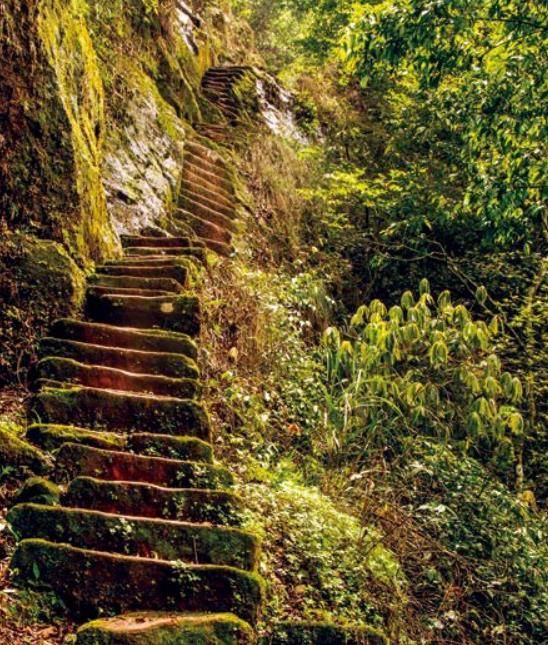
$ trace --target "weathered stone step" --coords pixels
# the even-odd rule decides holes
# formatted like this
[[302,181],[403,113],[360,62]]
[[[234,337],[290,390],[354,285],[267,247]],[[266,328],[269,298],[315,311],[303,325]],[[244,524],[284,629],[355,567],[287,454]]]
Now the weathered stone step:
[[227,165],[225,159],[210,147],[198,142],[194,140],[188,140],[185,144],[185,154],[190,153],[195,156],[206,159],[211,163],[223,170],[225,170]]
[[159,328],[187,334],[193,336],[198,334],[200,330],[200,300],[195,296],[186,296],[180,295],[151,298],[135,296],[107,296],[98,299],[91,314],[95,322],[124,326],[130,326],[140,328]]
[[124,296],[155,297],[162,297],[174,295],[174,292],[170,292],[161,290],[154,290],[129,288],[111,287],[99,286],[93,285],[86,288],[86,308],[90,306],[93,311],[94,303],[95,301],[105,295],[115,296],[119,295]]
[[213,210],[202,204],[194,201],[185,195],[185,197],[181,196],[181,207],[176,209],[172,214],[175,216],[180,213],[189,213],[211,222],[222,228],[235,233],[237,229],[237,223],[233,220],[228,218],[220,212]]
[[111,554],[51,543],[43,540],[31,539],[20,542],[12,558],[11,567],[19,581],[32,581],[39,577],[40,583],[49,586],[81,615],[96,615],[99,611],[107,613],[137,610],[166,610],[212,612],[232,612],[250,622],[255,622],[263,594],[260,579],[255,574],[228,567],[209,565],[180,565],[166,561]]
[[218,254],[226,257],[230,257],[234,251],[234,249],[231,245],[215,240],[204,237],[203,241],[207,248],[213,251]]
[[40,356],[46,358],[56,357],[71,359],[83,364],[104,366],[138,374],[143,374],[176,378],[182,378],[199,379],[199,371],[195,361],[187,355],[147,351],[98,345],[76,341],[45,337],[39,342],[38,352]]
[[98,365],[84,364],[72,359],[57,357],[49,357],[39,362],[36,369],[38,378],[56,381],[65,381],[70,383],[89,387],[129,392],[146,393],[185,399],[191,399],[197,396],[199,389],[198,381],[194,378],[174,378],[145,374],[137,374],[122,370]]
[[196,182],[191,182],[183,178],[182,183],[182,190],[196,195],[197,196],[203,196],[215,202],[215,201],[234,211],[235,207],[234,197],[228,196],[225,192],[212,188],[211,185],[203,185]]
[[188,178],[192,181],[197,177],[207,181],[211,185],[215,187],[221,187],[226,191],[228,195],[233,195],[233,191],[234,189],[232,183],[229,179],[220,177],[217,175],[208,171],[193,163],[189,159],[185,159],[184,171]]
[[222,202],[219,201],[214,198],[210,198],[202,193],[193,189],[188,190],[184,190],[181,196],[183,201],[187,198],[196,203],[200,203],[209,208],[223,214],[229,219],[235,218],[235,209],[234,205],[228,206]]
[[165,487],[216,489],[228,487],[233,484],[233,476],[224,468],[206,463],[136,455],[131,453],[101,449],[74,443],[68,443],[61,446],[56,456],[56,472],[59,478],[67,482],[80,476],[96,478],[109,481],[121,481],[147,483]]
[[179,293],[183,290],[184,284],[172,278],[148,278],[128,276],[129,275],[114,276],[97,274],[90,277],[88,281],[94,286],[99,287],[151,290],[163,292]]
[[202,238],[205,238],[229,245],[230,245],[232,238],[231,233],[224,228],[191,213],[185,211],[184,216],[185,220],[190,222],[196,234]]
[[49,424],[33,424],[27,429],[26,438],[43,449],[50,452],[58,449],[65,443],[80,443],[94,447],[110,450],[120,450],[126,447],[126,438],[124,435],[107,432],[99,432],[77,427]]
[[161,435],[149,433],[137,433],[128,436],[126,446],[127,450],[142,456],[156,456],[187,461],[198,461],[206,463],[213,463],[213,450],[210,444],[194,437],[183,436]]
[[191,150],[187,150],[185,153],[185,164],[186,164],[201,168],[217,178],[224,180],[230,181],[230,179],[225,162],[224,164],[214,160],[206,153],[202,153]]
[[32,412],[32,417],[41,423],[65,425],[73,424],[93,429],[104,429],[121,432],[148,432],[160,434],[194,436],[210,442],[210,425],[208,417],[203,406],[191,400],[162,397],[155,395],[141,395],[82,387],[75,387],[70,389],[52,388],[45,388],[35,396]]
[[122,247],[124,248],[138,246],[155,247],[191,247],[191,240],[186,237],[168,237],[146,236],[122,235],[121,238]]
[[79,477],[70,482],[62,501],[65,506],[93,509],[105,512],[156,518],[160,518],[220,525],[237,526],[241,524],[243,504],[241,498],[231,492],[199,489],[177,489],[142,483],[105,481],[92,477]]
[[237,529],[224,527],[212,527],[175,521],[111,514],[97,511],[31,504],[22,504],[11,508],[7,519],[18,539],[38,538],[52,542],[69,544],[79,548],[165,560],[177,560],[197,564],[226,565],[249,571],[256,570],[259,549],[257,539],[248,533]]
[[185,175],[183,182],[183,188],[193,185],[196,190],[205,190],[217,196],[221,196],[226,203],[234,204],[234,196],[219,186],[213,183],[207,178],[198,175],[189,170]]
[[204,75],[205,80],[213,78],[228,78],[232,79],[241,77],[247,73],[252,71],[252,68],[248,67],[240,66],[232,66],[228,67],[213,67],[208,69]]
[[177,257],[182,257],[195,256],[197,247],[126,247],[125,252],[127,258],[138,256],[141,257],[151,256],[160,257],[164,256]]
[[249,625],[232,614],[186,614],[163,612],[141,612],[125,614],[111,618],[99,619],[84,625],[77,631],[77,645],[185,645],[250,645],[255,642],[253,631]]
[[114,265],[97,267],[101,275],[123,279],[131,277],[137,279],[168,279],[173,280],[184,286],[188,284],[189,270],[187,266],[169,261],[162,266],[150,261],[148,263],[140,262],[125,262]]
[[146,352],[155,352],[184,355],[194,360],[197,358],[197,347],[195,343],[188,335],[156,330],[141,330],[79,321],[68,319],[62,319],[55,322],[51,330],[51,337],[106,347],[114,347],[120,349],[127,349]]

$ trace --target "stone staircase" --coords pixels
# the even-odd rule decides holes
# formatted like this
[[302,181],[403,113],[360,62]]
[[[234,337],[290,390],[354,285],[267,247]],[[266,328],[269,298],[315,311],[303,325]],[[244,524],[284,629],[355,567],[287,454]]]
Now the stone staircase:
[[[233,478],[229,471],[214,463],[209,419],[201,401],[195,337],[200,330],[200,302],[191,291],[191,280],[206,256],[203,248],[187,237],[124,236],[124,258],[101,265],[88,284],[85,321],[67,319],[56,322],[39,347],[41,359],[36,368],[36,387],[27,439],[54,455],[52,478],[58,488],[39,480],[28,483],[8,519],[19,541],[10,566],[18,582],[53,588],[78,617],[114,616],[83,625],[78,634],[78,643],[253,643],[252,625],[256,622],[262,597],[262,583],[256,572],[259,547],[256,538],[240,529],[242,502],[231,490]],[[45,502],[53,488],[55,499]]]
[[233,186],[225,160],[215,151],[197,142],[191,141],[185,145],[183,176],[178,206],[174,214],[174,222],[189,226],[203,245],[221,255],[228,256],[232,251],[232,236],[237,228],[235,220],[236,214],[236,203]]

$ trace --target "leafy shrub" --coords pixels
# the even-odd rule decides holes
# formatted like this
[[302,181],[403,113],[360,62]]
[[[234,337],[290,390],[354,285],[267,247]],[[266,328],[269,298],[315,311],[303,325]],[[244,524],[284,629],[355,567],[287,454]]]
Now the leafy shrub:
[[[452,304],[449,291],[443,292],[435,303],[426,279],[421,282],[418,300],[408,290],[402,295],[401,306],[393,306],[389,311],[382,302],[376,300],[359,308],[345,332],[329,327],[324,336],[325,357],[327,364],[327,399],[326,428],[334,427],[338,430],[327,434],[336,440],[335,449],[366,455],[371,450],[390,444],[392,451],[407,437],[420,435],[454,439],[464,450],[480,451],[487,447],[494,453],[511,455],[514,437],[521,437],[525,421],[516,406],[522,398],[522,386],[519,379],[502,370],[501,362],[494,350],[493,338],[498,332],[498,320],[494,317],[489,326],[482,320],[473,320],[466,306]],[[484,289],[479,289],[478,298],[485,299]]]

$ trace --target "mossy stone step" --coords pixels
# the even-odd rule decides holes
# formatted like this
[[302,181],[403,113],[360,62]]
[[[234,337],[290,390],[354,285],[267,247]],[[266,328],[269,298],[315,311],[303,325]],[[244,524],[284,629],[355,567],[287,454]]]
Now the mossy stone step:
[[89,278],[89,282],[94,286],[108,288],[126,288],[161,291],[171,293],[181,293],[185,285],[172,278],[143,278],[124,275],[120,276],[114,276],[95,274]]
[[225,199],[231,203],[233,203],[234,197],[234,193],[230,186],[216,182],[214,176],[210,176],[204,171],[202,171],[198,168],[195,169],[191,166],[187,166],[184,171],[183,180],[185,186],[193,185],[196,189],[200,188],[200,189],[204,188],[212,192],[217,195],[221,194]]
[[128,349],[145,352],[157,352],[172,354],[182,354],[196,361],[198,352],[196,344],[189,335],[159,330],[143,330],[132,328],[122,328],[115,326],[85,322],[69,319],[60,319],[54,323],[50,335],[55,338],[69,340],[107,347],[114,347],[120,349]]
[[172,292],[163,290],[117,287],[112,287],[95,285],[91,285],[86,290],[86,295],[87,299],[97,298],[106,295],[121,295],[134,296],[151,297],[170,296],[178,292]]
[[203,241],[207,248],[211,250],[220,255],[227,257],[231,256],[234,251],[234,248],[226,243],[204,237]]
[[163,435],[159,435],[147,433],[137,433],[127,437],[127,449],[135,454],[147,456],[157,456],[188,461],[200,461],[206,463],[213,463],[213,451],[212,447],[209,443],[193,437]]
[[192,227],[197,218],[206,222],[210,222],[216,226],[231,233],[236,232],[237,228],[238,228],[236,223],[228,220],[222,214],[213,212],[203,208],[195,208],[191,203],[187,202],[184,209],[180,206],[174,210],[173,215],[176,221],[186,222],[191,224]]
[[75,443],[68,443],[61,446],[56,456],[56,472],[58,479],[67,482],[79,476],[88,476],[110,481],[121,481],[147,483],[165,487],[217,489],[233,486],[233,477],[230,472],[221,467],[206,463],[136,455],[131,453],[100,449]]
[[66,388],[45,388],[35,396],[32,411],[32,418],[38,423],[65,425],[72,424],[92,429],[105,429],[116,432],[141,432],[145,431],[149,433],[192,436],[210,441],[210,424],[208,416],[203,406],[192,400],[135,394],[77,386]]
[[73,359],[58,357],[49,357],[39,362],[36,368],[37,378],[58,381],[65,381],[74,384],[97,388],[112,389],[120,391],[143,393],[149,393],[186,399],[196,398],[199,390],[198,380],[191,378],[184,379],[144,374],[138,374],[99,365],[90,365],[81,363]]
[[389,645],[389,641],[381,631],[369,626],[357,627],[344,627],[332,623],[312,622],[288,622],[277,625],[273,633],[259,640],[260,645],[380,645]]
[[230,219],[234,218],[235,214],[235,204],[228,205],[220,198],[218,198],[216,194],[211,196],[204,191],[197,189],[193,186],[192,188],[187,188],[182,191],[182,197],[187,196],[195,202],[202,203],[210,208],[223,214]]
[[59,505],[62,492],[60,487],[55,483],[43,477],[33,477],[26,480],[15,496],[14,504],[19,504],[32,503],[53,506]]
[[113,296],[105,295],[96,300],[90,314],[95,322],[141,328],[158,328],[187,334],[194,336],[200,332],[200,300],[195,296],[186,296],[180,295],[160,297]]
[[99,619],[85,624],[77,631],[77,645],[251,645],[254,641],[253,631],[249,625],[232,614],[186,614],[163,612],[140,612],[125,614],[110,618]]
[[71,359],[80,363],[90,365],[99,365],[138,374],[146,374],[154,376],[164,376],[172,378],[182,378],[199,379],[199,371],[195,361],[187,355],[146,351],[98,345],[48,337],[41,340],[38,347],[38,352],[42,359],[51,358],[60,358]]
[[79,443],[90,446],[105,449],[113,449],[113,450],[125,448],[126,444],[126,436],[108,432],[98,432],[76,427],[70,426],[46,424],[35,424],[28,427],[26,435],[27,439],[43,449],[50,452],[56,450],[66,443]]
[[225,192],[219,189],[212,189],[194,182],[190,182],[185,177],[182,181],[182,191],[193,193],[196,197],[200,196],[205,197],[213,201],[217,201],[234,212],[235,206],[234,198],[231,195],[227,196]]
[[66,603],[81,615],[92,616],[99,612],[114,613],[143,610],[161,610],[215,612],[231,612],[251,623],[255,623],[263,594],[262,585],[258,575],[233,568],[211,565],[181,565],[167,561],[119,555],[87,550],[36,539],[31,539],[20,542],[12,558],[11,567],[17,581],[37,581],[49,587],[64,599]]
[[97,270],[103,276],[107,276],[122,279],[130,278],[139,279],[168,279],[173,280],[184,286],[188,284],[189,274],[189,267],[178,263],[169,261],[161,265],[149,261],[148,263],[134,263],[126,262],[114,265],[97,266]]
[[203,259],[203,249],[195,246],[193,247],[127,247],[125,250],[125,257],[130,259],[133,257],[141,257],[146,258],[147,256],[176,258],[183,257],[195,257],[201,260]]
[[136,246],[159,247],[191,247],[191,240],[187,237],[167,237],[122,235],[121,238],[122,247],[126,248]]
[[238,229],[238,224],[233,220],[234,214],[226,215],[226,209],[217,207],[217,205],[212,205],[201,197],[195,198],[189,193],[183,193],[180,198],[178,210],[187,211],[206,220],[214,223],[230,232],[236,232]]
[[226,245],[230,245],[232,238],[232,234],[224,228],[193,214],[184,212],[184,216],[181,212],[182,217],[191,224],[196,234],[201,238],[206,238]]
[[18,539],[38,538],[52,542],[69,544],[76,547],[114,553],[166,560],[179,560],[190,563],[224,565],[251,571],[256,569],[259,550],[257,539],[242,530],[224,527],[212,527],[175,521],[118,515],[96,511],[35,504],[19,504],[8,512],[7,520]]
[[160,518],[238,527],[241,523],[243,504],[241,498],[231,492],[199,489],[175,489],[140,483],[103,481],[93,477],[78,477],[69,484],[62,501],[67,506],[92,509],[106,512],[155,518]]
[[209,157],[200,152],[190,151],[187,150],[185,154],[185,164],[191,165],[202,169],[210,173],[220,179],[230,181],[225,163],[221,165],[212,161]]
[[213,188],[219,187],[225,190],[228,195],[233,195],[234,188],[233,187],[232,182],[225,178],[219,176],[199,166],[194,164],[189,161],[185,161],[184,172],[188,180],[193,180],[197,178],[207,181]]

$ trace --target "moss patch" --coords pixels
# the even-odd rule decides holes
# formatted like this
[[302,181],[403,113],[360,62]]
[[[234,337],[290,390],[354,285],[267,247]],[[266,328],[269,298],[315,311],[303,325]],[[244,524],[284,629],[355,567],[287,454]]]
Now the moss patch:
[[23,474],[27,472],[32,472],[38,474],[46,473],[51,468],[51,464],[46,455],[32,445],[21,439],[17,436],[13,428],[6,424],[0,424],[0,473],[5,476]]

